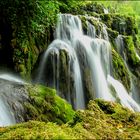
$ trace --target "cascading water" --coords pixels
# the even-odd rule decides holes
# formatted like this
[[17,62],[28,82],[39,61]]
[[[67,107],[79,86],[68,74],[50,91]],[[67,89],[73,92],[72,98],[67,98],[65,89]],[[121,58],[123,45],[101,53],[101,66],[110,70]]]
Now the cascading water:
[[15,82],[23,84],[24,83],[25,85],[25,82],[21,79],[15,76],[13,76],[9,74],[0,74],[0,78],[6,80]]
[[[82,33],[82,29],[79,18],[75,16],[75,18],[69,15],[69,19],[65,18],[65,15],[62,16],[60,16],[60,24],[58,24],[57,30],[56,35],[57,33],[57,40],[56,40],[50,45],[48,50],[47,51],[44,56],[45,57],[45,61],[42,62],[40,71],[39,75],[39,79],[42,79],[40,78],[43,74],[43,72],[45,68],[45,63],[49,54],[53,52],[54,53],[57,55],[59,55],[59,50],[65,50],[67,53],[69,60],[68,68],[69,66],[67,73],[68,71],[68,75],[69,75],[67,80],[70,79],[70,72],[71,70],[73,74],[74,86],[74,91],[72,91],[73,97],[74,98],[76,99],[73,104],[75,108],[84,108],[85,106],[84,100],[84,96],[82,82],[81,73],[79,64],[77,56],[73,46],[74,46],[74,41],[71,40],[74,40],[74,34],[77,35],[81,34]],[[53,73],[53,83],[55,84],[51,85],[56,88],[57,87],[57,91],[59,91],[59,86],[57,86],[55,85],[59,85],[59,79],[54,77],[58,77],[59,75],[59,70],[57,67],[58,72],[58,76],[56,76],[56,72],[54,75]],[[70,98],[70,88],[71,86],[69,81],[68,84],[68,88],[66,98],[69,102],[72,102]],[[60,64],[56,63],[55,64],[53,67],[53,71],[55,70],[55,66],[59,65]],[[67,23],[67,25],[66,25],[61,22]],[[68,99],[67,97],[68,95]],[[54,82],[55,81],[57,82]]]
[[[50,72],[47,78],[47,83],[53,87],[55,87],[60,95],[68,100],[72,104],[74,108],[85,108],[86,97],[88,96],[86,92],[88,88],[93,88],[90,93],[91,98],[101,98],[106,100],[115,101],[119,98],[120,102],[123,105],[133,110],[140,111],[140,109],[136,102],[128,95],[123,86],[120,82],[114,79],[111,75],[111,49],[108,36],[105,25],[102,25],[101,37],[100,34],[98,39],[97,37],[95,27],[87,22],[88,29],[87,31],[87,35],[84,34],[82,30],[82,25],[81,21],[79,17],[68,14],[60,14],[58,22],[56,32],[56,38],[46,51],[44,55],[42,63],[40,65],[40,71],[38,77],[38,82],[40,82],[43,78],[40,77],[45,77],[45,73],[48,69],[53,68],[48,72]],[[116,92],[115,93],[115,97],[110,90],[110,85],[112,85]],[[49,65],[48,61],[54,64]],[[65,85],[62,89],[61,85]],[[91,82],[87,84],[90,80]],[[66,86],[68,88],[65,90]],[[84,79],[88,78],[88,80]],[[63,93],[63,95],[60,94]],[[62,58],[63,55],[63,60]]]
[[9,109],[9,106],[5,104],[5,102],[1,96],[0,97],[0,113],[1,111],[0,116],[0,126],[5,126],[13,124],[17,123],[16,122],[15,117],[14,118],[13,113],[12,115]]
[[115,40],[116,45],[117,49],[116,47],[118,53],[122,56],[123,59],[126,63],[126,59],[124,51],[124,44],[122,35],[118,35],[116,39]]
[[23,84],[24,82],[22,80],[11,75],[5,74],[0,74],[0,112],[1,110],[0,117],[0,126],[6,126],[14,124],[18,122],[20,122],[24,121],[23,117],[24,111],[24,107],[23,109],[22,103],[28,99],[28,97],[25,93],[27,92],[24,92]]
[[87,31],[87,35],[93,38],[97,37],[96,36],[96,30],[94,26],[90,23],[87,21],[87,27],[88,25]]
[[114,78],[109,75],[108,76],[108,80],[109,84],[111,84],[114,88],[117,94],[117,97],[115,97],[121,99],[120,102],[123,106],[127,107],[132,110],[138,111],[139,112],[140,111],[140,107],[139,106],[133,99],[133,97],[132,99],[130,95],[129,97],[129,95],[124,87],[119,81],[114,79]]

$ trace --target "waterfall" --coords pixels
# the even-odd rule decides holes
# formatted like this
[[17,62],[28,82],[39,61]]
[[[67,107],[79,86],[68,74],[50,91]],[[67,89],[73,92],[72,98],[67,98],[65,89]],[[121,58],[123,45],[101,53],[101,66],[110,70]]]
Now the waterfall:
[[96,36],[96,30],[94,26],[90,23],[87,21],[87,28],[88,26],[87,31],[87,35],[93,38],[97,37]]
[[[95,27],[87,21],[87,34],[84,33],[82,29],[82,24],[80,19],[78,16],[74,16],[70,14],[60,14],[58,20],[56,31],[56,39],[50,44],[48,48],[44,54],[43,59],[39,67],[40,67],[38,77],[38,82],[40,82],[44,77],[49,80],[44,80],[42,84],[47,84],[57,89],[58,94],[63,97],[71,103],[75,109],[83,108],[85,107],[86,99],[91,99],[99,98],[110,101],[118,101],[123,105],[131,109],[131,110],[140,111],[139,106],[131,97],[127,92],[122,84],[111,76],[111,48],[106,27],[103,23],[101,32],[100,30],[101,36],[97,37]],[[111,86],[115,89],[115,93],[112,93],[110,86]],[[92,90],[87,90],[91,92],[89,93],[85,92],[87,88],[92,88]],[[118,46],[119,53],[121,48]],[[89,75],[86,74],[87,71]],[[90,95],[90,98],[87,97]],[[88,80],[84,79],[88,78]]]
[[0,112],[1,110],[0,117],[0,126],[6,126],[14,124],[18,122],[22,122],[24,121],[23,114],[25,113],[24,111],[24,107],[22,106],[23,102],[27,100],[29,98],[24,90],[24,86],[23,85],[24,81],[18,78],[8,74],[0,74]]
[[[56,40],[51,44],[46,52],[45,52],[43,60],[41,65],[40,66],[39,79],[41,82],[41,76],[44,75],[43,72],[46,66],[44,63],[46,63],[48,56],[49,58],[50,53],[54,52],[55,54],[60,55],[59,52],[65,50],[68,56],[67,57],[69,58],[68,67],[69,67],[67,72],[68,74],[68,85],[65,86],[68,86],[67,90],[64,96],[66,97],[66,98],[70,103],[73,102],[74,108],[85,108],[84,94],[83,90],[81,74],[79,63],[75,49],[75,38],[81,34],[82,34],[82,28],[80,19],[76,16],[75,17],[70,15],[61,15],[59,18],[59,22],[57,26],[56,36]],[[55,85],[59,85],[59,80],[60,82],[59,78],[54,78],[57,77],[59,77],[59,69],[58,67],[56,70],[58,75],[56,76],[56,72],[52,77],[54,85],[50,84],[51,86],[56,88],[57,90],[58,92],[59,90],[59,86],[55,87],[57,86]],[[71,101],[70,92],[71,83],[69,79],[70,79],[71,74],[70,73],[74,74],[72,75],[74,82],[73,88],[75,88],[71,91],[72,93],[72,97],[75,98],[75,101]],[[53,67],[53,71],[55,70],[55,66],[57,66],[57,64],[59,68],[59,62],[56,62]],[[49,82],[51,82],[50,80]],[[54,82],[55,81],[57,82]]]
[[103,36],[102,34],[103,37],[102,38],[108,41],[109,41],[108,33],[107,32],[106,27],[107,29],[106,25],[103,24],[102,32]]
[[140,107],[127,92],[123,85],[117,80],[116,80],[112,77],[108,75],[108,80],[109,84],[111,84],[114,88],[117,94],[117,98],[121,99],[120,100],[120,102],[123,106],[127,107],[133,111],[134,110],[140,112]]
[[15,117],[13,115],[13,113],[12,115],[9,109],[10,108],[6,103],[5,105],[5,100],[3,100],[3,99],[0,95],[0,113],[1,111],[0,116],[0,126],[7,126],[13,124],[17,123],[16,122]]
[[126,61],[124,50],[124,44],[122,35],[118,35],[116,39],[115,40],[116,45],[117,49],[116,47],[118,53],[122,56],[122,58]]
[[0,74],[0,79],[2,79],[10,81],[19,83],[24,84],[26,84],[24,83],[26,82],[21,79],[15,76],[10,75],[12,74],[8,74],[2,73],[4,74]]

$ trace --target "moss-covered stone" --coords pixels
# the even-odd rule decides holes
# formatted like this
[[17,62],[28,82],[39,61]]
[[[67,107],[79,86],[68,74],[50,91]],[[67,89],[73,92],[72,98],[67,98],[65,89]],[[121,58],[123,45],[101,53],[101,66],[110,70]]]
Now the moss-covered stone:
[[80,16],[80,17],[82,24],[82,28],[85,34],[87,34],[87,22],[85,21],[87,21],[85,16]]
[[128,16],[119,14],[101,14],[100,17],[103,23],[104,23],[110,28],[113,30],[114,30],[120,33],[120,34],[127,35],[131,35],[138,34],[138,30],[135,20],[132,16]]
[[[85,35],[86,34],[87,35],[89,30],[90,30],[90,26],[92,26],[93,26],[94,29],[96,34],[95,33],[96,36],[94,37],[100,37],[100,36],[102,33],[104,24],[99,20],[99,18],[94,17],[94,16],[89,18],[88,16],[80,16],[80,18],[82,22],[82,27]],[[89,27],[89,23],[90,25]]]
[[112,50],[112,57],[113,71],[113,76],[117,79],[121,81],[122,81],[123,84],[127,89],[129,92],[131,87],[130,84],[130,76],[128,71],[123,61],[123,60],[119,54],[113,49]]
[[140,137],[140,113],[135,113],[123,107],[119,104],[112,102],[110,102],[104,101],[100,99],[97,99],[93,101],[90,101],[86,110],[78,110],[75,115],[74,120],[70,123],[59,125],[55,123],[49,122],[48,123],[36,121],[31,121],[13,126],[3,128],[2,126],[0,129],[0,139],[139,139]]
[[59,123],[59,124],[68,122],[68,121],[72,120],[74,113],[70,104],[68,104],[65,100],[60,98],[60,97],[56,95],[56,91],[52,89],[39,85],[32,86],[30,85],[26,86],[27,90],[29,93],[29,98],[30,98],[29,102],[25,102],[24,105],[25,109],[27,113],[26,116],[26,120],[33,120],[31,119],[37,120],[44,121],[46,122],[51,121]]
[[113,42],[115,38],[118,38],[116,37],[120,34],[116,31],[111,29],[112,28],[107,28],[108,35],[111,42]]
[[111,14],[101,14],[100,17],[103,22],[109,27],[111,27],[112,22],[112,18]]
[[98,16],[98,14],[104,13],[104,5],[102,4],[100,4],[96,2],[91,1],[81,2],[79,0],[78,4],[76,1],[73,1],[73,3],[68,3],[71,5],[67,5],[70,7],[68,7],[68,11],[64,10],[61,12],[67,13],[65,12],[70,12],[70,13],[79,15],[79,14],[83,15]]
[[70,96],[69,98],[70,95],[68,95],[68,91],[69,93],[70,91],[69,92],[70,88],[74,88],[72,87],[70,87],[70,82],[69,84],[70,77],[69,66],[70,68],[69,64],[69,60],[70,58],[68,52],[64,50],[60,50],[60,54],[59,55],[60,58],[59,63],[60,61],[59,66],[59,73],[60,71],[59,76],[60,74],[59,81],[59,88],[61,92],[60,95],[61,93],[61,97],[63,97],[68,100],[69,100]]
[[130,123],[128,122],[133,120],[134,122],[134,117],[132,120],[131,118],[134,114],[128,109],[121,106],[121,105],[114,102],[109,102],[98,99],[95,100],[95,101],[103,112],[106,114],[108,114],[112,118],[119,122],[119,121],[128,123]]
[[136,56],[136,51],[133,40],[132,36],[125,36],[124,39],[124,43],[126,51],[126,53],[128,61],[131,66],[136,66],[140,64],[140,61],[137,55]]
[[86,69],[84,64],[82,68],[83,74],[83,78],[84,76],[83,81],[83,85],[85,96],[84,95],[86,103],[86,104],[90,101],[88,100],[95,99],[96,95],[95,97],[95,91],[93,85],[92,78],[90,77],[92,77],[90,69],[87,67]]
[[6,129],[5,128],[1,128],[0,131],[1,131],[0,134],[4,134],[0,136],[1,139],[19,139],[51,139],[59,139],[78,138],[80,137],[74,136],[74,133],[72,133],[70,128],[68,128],[65,126],[60,126],[54,123],[48,123],[35,121],[29,121],[29,122],[21,124],[19,124],[16,126],[10,127]]

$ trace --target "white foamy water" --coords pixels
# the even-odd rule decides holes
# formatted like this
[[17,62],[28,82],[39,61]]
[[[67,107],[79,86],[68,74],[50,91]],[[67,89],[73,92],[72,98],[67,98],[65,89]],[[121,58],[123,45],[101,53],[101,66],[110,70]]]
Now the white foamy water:
[[96,36],[96,30],[94,26],[90,23],[87,21],[87,27],[88,25],[87,31],[87,35],[93,38],[97,37]]
[[23,80],[17,77],[10,74],[0,74],[0,78],[6,80],[15,82],[22,83],[22,84],[25,83]]
[[[85,104],[85,98],[86,94],[84,91],[83,78],[87,78],[82,76],[83,68],[83,63],[86,67],[86,69],[90,69],[92,85],[95,92],[91,93],[93,98],[99,98],[110,101],[117,101],[117,97],[123,105],[133,110],[140,111],[139,106],[127,92],[121,83],[113,78],[111,75],[111,49],[108,35],[105,24],[99,25],[103,27],[99,34],[99,38],[97,38],[95,27],[88,22],[86,22],[88,27],[87,30],[87,36],[83,33],[81,20],[78,16],[74,16],[69,14],[60,14],[58,20],[56,32],[56,38],[46,51],[40,66],[40,71],[38,77],[43,76],[44,72],[46,66],[45,65],[50,54],[53,58],[53,76],[51,80],[53,80],[55,84],[55,88],[61,93],[59,86],[62,83],[59,83],[59,78],[61,77],[59,68],[60,58],[60,51],[65,50],[69,59],[68,64],[68,75],[73,77],[74,84],[72,87],[70,77],[67,79],[69,84],[67,86],[69,87],[66,94],[70,98],[67,98],[68,102],[76,104],[74,106],[76,109],[80,108],[84,108]],[[122,44],[121,35],[116,41],[118,44],[118,52],[120,52],[122,48],[121,46]],[[114,88],[116,92],[114,97],[110,91],[110,83]],[[74,91],[69,89],[74,88]],[[123,91],[123,95],[122,96],[121,91]],[[81,56],[85,56],[82,58]],[[73,94],[74,96],[70,95]],[[41,82],[41,77],[40,80]],[[79,56],[80,53],[80,57]]]
[[15,122],[20,122],[24,121],[24,117],[22,116],[24,111],[24,107],[22,105],[24,101],[28,98],[28,95],[27,95],[25,90],[23,84],[25,84],[25,82],[19,78],[14,76],[10,74],[8,74],[2,73],[4,74],[0,74],[0,125],[1,127],[6,126],[7,126],[17,123]]
[[11,125],[16,123],[16,121],[14,115],[14,113],[13,115],[11,111],[10,113],[10,109],[8,105],[4,103],[6,102],[4,100],[3,97],[2,99],[0,95],[0,127],[5,126]]
[[116,80],[112,77],[108,75],[108,78],[107,79],[110,85],[111,84],[113,86],[116,92],[116,96],[120,99],[120,103],[125,107],[127,107],[132,110],[140,112],[140,107],[135,101],[134,99],[133,101],[133,99],[128,93],[125,88],[122,84],[123,83],[121,83],[117,80]]
[[104,13],[107,14],[109,13],[108,9],[104,8]]

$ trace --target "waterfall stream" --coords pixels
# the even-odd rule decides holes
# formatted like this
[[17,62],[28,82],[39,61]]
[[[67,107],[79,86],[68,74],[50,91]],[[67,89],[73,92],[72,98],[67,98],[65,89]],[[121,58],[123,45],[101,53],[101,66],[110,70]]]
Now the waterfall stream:
[[[53,75],[52,76],[48,75],[48,79],[47,83],[53,83],[52,87],[55,87],[59,93],[64,93],[59,95],[68,100],[76,109],[85,107],[85,105],[87,94],[85,91],[85,81],[91,81],[90,85],[93,89],[90,95],[92,99],[97,98],[104,99],[110,101],[117,101],[119,97],[119,99],[121,104],[131,109],[131,110],[140,111],[140,107],[139,106],[126,91],[124,86],[118,81],[114,79],[111,75],[111,49],[109,41],[108,34],[106,30],[106,26],[103,24],[100,38],[97,38],[95,27],[88,22],[86,22],[88,27],[87,35],[83,33],[81,20],[78,16],[74,16],[69,14],[60,14],[59,17],[56,30],[56,38],[48,48],[45,53],[41,64],[40,65],[40,71],[38,75],[39,79],[39,83],[42,79],[40,78],[45,76],[45,72],[49,66],[46,62],[51,60],[50,57],[54,60],[52,67]],[[67,67],[67,77],[64,77],[63,81],[59,80],[63,77],[62,71],[60,63],[65,63],[61,59],[61,52],[65,52],[66,61],[64,66],[63,67],[65,70]],[[88,71],[90,74],[89,80],[85,80],[86,76],[85,71]],[[110,85],[115,89],[115,93],[111,94]],[[67,90],[63,91],[63,88],[60,88],[60,85],[65,85],[64,88],[68,86]],[[118,44],[118,51],[121,52],[120,47]],[[64,83],[68,80],[67,84]],[[116,42],[119,44],[121,42]]]
[[16,122],[15,117],[14,118],[13,113],[12,115],[9,109],[10,107],[9,106],[5,104],[5,100],[0,96],[0,113],[1,111],[0,116],[0,126],[5,126],[13,124],[17,123]]
[[24,83],[25,85],[24,81],[12,75],[6,74],[0,74],[0,113],[0,126],[8,126],[14,124],[18,122],[23,122],[24,120],[23,114],[25,113],[24,111],[23,102],[27,100],[28,99],[28,95],[27,95],[23,85]]

